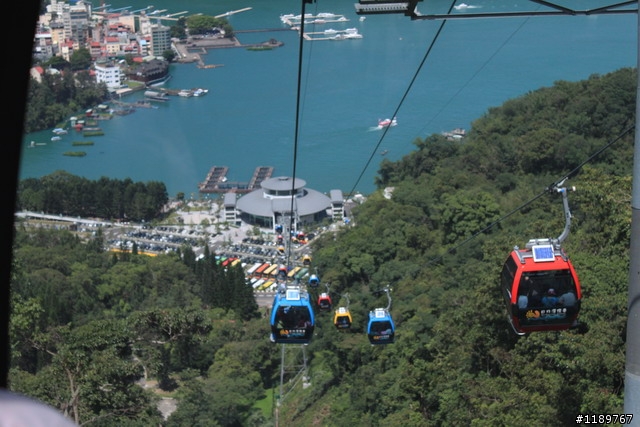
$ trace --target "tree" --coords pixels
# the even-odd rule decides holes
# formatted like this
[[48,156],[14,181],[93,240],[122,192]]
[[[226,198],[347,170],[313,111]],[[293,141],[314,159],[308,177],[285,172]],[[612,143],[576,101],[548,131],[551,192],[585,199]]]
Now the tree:
[[44,66],[53,68],[59,71],[61,71],[67,68],[70,68],[70,63],[60,56],[52,56],[48,61],[43,64]]
[[72,55],[71,53],[69,64],[70,63],[71,70],[75,71],[84,70],[88,69],[92,62],[91,54],[87,48],[80,48],[73,51]]
[[175,60],[176,55],[175,51],[171,50],[165,50],[162,54],[163,58],[168,62],[173,62],[174,58]]
[[106,417],[110,418],[110,423],[120,424],[135,419],[159,422],[161,416],[154,407],[153,398],[135,383],[142,373],[140,365],[131,358],[131,337],[122,323],[118,321],[97,321],[78,328],[60,327],[34,337],[34,347],[51,358],[51,364],[41,371],[30,382],[24,381],[25,377],[14,371],[12,385],[13,389],[36,397],[58,408],[78,424],[91,422]]

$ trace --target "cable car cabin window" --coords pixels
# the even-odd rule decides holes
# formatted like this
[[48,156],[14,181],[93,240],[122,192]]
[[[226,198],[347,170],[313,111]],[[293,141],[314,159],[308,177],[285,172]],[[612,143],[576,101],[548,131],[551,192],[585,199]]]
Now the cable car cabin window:
[[351,326],[351,321],[350,316],[346,315],[336,315],[335,318],[335,322],[334,322],[337,329],[349,329]]
[[387,320],[375,320],[370,322],[369,330],[368,334],[369,340],[371,344],[386,344],[393,343],[394,339],[394,327],[391,321]]
[[506,302],[507,300],[507,304],[510,308],[510,304],[512,293],[512,288],[514,281],[515,276],[517,272],[517,266],[515,260],[510,256],[505,263],[501,273],[501,288]]
[[281,306],[277,309],[272,327],[273,338],[276,343],[304,343],[309,342],[312,336],[314,329],[313,319],[308,307],[304,306]]
[[577,286],[569,269],[551,270],[523,273],[518,288],[517,303],[513,314],[519,318],[519,323],[523,328],[541,325],[560,325],[574,322],[578,314],[580,302],[578,296]]

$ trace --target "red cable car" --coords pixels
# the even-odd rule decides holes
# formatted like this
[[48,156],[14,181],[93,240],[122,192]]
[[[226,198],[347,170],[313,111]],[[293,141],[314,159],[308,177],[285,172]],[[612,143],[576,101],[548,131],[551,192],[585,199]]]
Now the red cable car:
[[323,311],[327,311],[331,310],[332,306],[332,302],[331,298],[329,294],[325,292],[324,292],[319,295],[318,300],[318,305],[319,309]]
[[510,322],[515,332],[521,335],[530,332],[538,331],[565,330],[576,326],[582,297],[579,279],[571,262],[562,249],[548,240],[533,240],[528,243],[526,249],[514,249],[505,263],[501,275],[501,284]]
[[563,233],[556,239],[533,239],[528,242],[525,249],[514,248],[504,264],[501,274],[500,281],[510,323],[517,334],[521,335],[536,331],[544,331],[565,330],[576,326],[582,297],[579,279],[573,266],[561,246],[561,242],[568,236],[571,216],[567,198],[567,188],[556,188],[557,192],[562,192],[566,224]]

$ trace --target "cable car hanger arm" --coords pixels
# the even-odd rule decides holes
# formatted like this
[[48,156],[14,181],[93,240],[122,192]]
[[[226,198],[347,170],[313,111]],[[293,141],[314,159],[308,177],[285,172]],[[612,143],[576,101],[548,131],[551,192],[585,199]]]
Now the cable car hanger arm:
[[442,14],[421,14],[417,9],[417,2],[423,0],[398,1],[390,0],[386,2],[371,0],[361,0],[355,4],[356,14],[360,15],[373,14],[395,14],[402,13],[414,20],[433,20],[456,19],[491,18],[520,17],[553,16],[558,16],[567,15],[572,16],[581,15],[614,14],[638,13],[638,8],[632,9],[620,9],[623,7],[638,4],[638,0],[631,0],[612,4],[592,9],[578,10],[565,7],[548,1],[540,0],[528,0],[532,2],[553,9],[546,11],[497,12],[478,13]]

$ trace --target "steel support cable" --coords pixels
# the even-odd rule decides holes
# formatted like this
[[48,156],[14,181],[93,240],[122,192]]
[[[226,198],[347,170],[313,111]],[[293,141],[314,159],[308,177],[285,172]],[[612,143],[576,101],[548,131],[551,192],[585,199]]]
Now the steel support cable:
[[559,180],[547,187],[547,190],[551,189],[558,185],[562,182],[576,175],[582,167],[597,157],[610,147],[617,142],[623,137],[632,131],[635,127],[635,122],[627,128],[622,131],[619,135],[607,144],[602,147],[584,161],[577,166],[565,176]]
[[292,173],[291,196],[289,227],[285,230],[287,235],[285,236],[287,244],[286,248],[287,254],[285,267],[290,266],[291,258],[291,233],[297,213],[297,209],[295,205],[296,193],[296,182],[297,156],[299,135],[300,119],[300,105],[302,77],[303,47],[304,35],[304,20],[306,8],[306,3],[314,0],[302,0],[300,25],[299,30],[299,43],[298,66],[297,78],[296,105],[293,152]]
[[422,129],[421,133],[425,131],[425,130],[458,96],[478,75],[493,59],[511,40],[524,26],[529,20],[529,18],[527,18],[511,33],[497,49],[471,76],[450,98],[437,112],[431,119],[427,121],[425,125]]
[[467,244],[482,234],[488,231],[515,213],[518,212],[538,199],[548,193],[566,180],[576,175],[583,166],[590,162],[601,154],[624,136],[632,131],[635,127],[635,123],[622,131],[619,135],[590,156],[567,174],[552,184],[545,188],[545,190],[519,206],[485,227],[455,246],[447,250],[444,254],[430,260],[424,265],[431,265],[442,260],[445,255],[455,252],[459,248]]
[[[396,117],[399,110],[407,97],[415,82],[422,68],[430,54],[435,44],[443,30],[444,26],[446,23],[446,19],[441,22],[441,23],[422,60],[413,76],[398,105],[394,111],[392,117]],[[351,198],[357,186],[368,168],[386,135],[391,126],[390,124],[389,126],[385,127],[383,132],[376,145],[372,151],[367,161],[359,175],[355,183],[346,198]],[[451,13],[456,2],[454,0],[450,6],[448,13]]]

